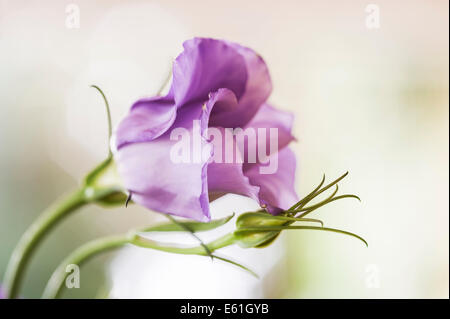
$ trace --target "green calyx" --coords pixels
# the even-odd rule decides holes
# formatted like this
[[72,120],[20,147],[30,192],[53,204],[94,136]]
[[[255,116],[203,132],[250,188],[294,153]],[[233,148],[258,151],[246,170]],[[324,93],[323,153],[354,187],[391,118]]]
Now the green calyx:
[[121,179],[117,171],[117,167],[111,155],[109,157],[88,174],[84,180],[82,187],[85,191],[85,198],[103,206],[112,206],[123,205],[126,201],[128,196]]
[[[367,246],[367,242],[361,237],[353,233],[337,229],[324,227],[322,220],[307,218],[304,217],[317,209],[334,201],[345,198],[355,198],[359,200],[357,196],[353,194],[336,196],[338,189],[337,183],[347,176],[348,172],[324,187],[325,175],[320,184],[309,194],[295,204],[289,209],[276,216],[271,215],[263,211],[245,213],[239,216],[236,222],[236,230],[234,234],[238,244],[244,248],[261,248],[270,245],[278,236],[284,230],[298,230],[302,229],[315,230],[339,233],[359,239]],[[336,190],[327,198],[318,203],[307,206],[312,200],[325,191],[334,186],[336,184]],[[315,225],[305,225],[304,222],[317,224]],[[291,225],[295,223],[302,223],[302,225]]]

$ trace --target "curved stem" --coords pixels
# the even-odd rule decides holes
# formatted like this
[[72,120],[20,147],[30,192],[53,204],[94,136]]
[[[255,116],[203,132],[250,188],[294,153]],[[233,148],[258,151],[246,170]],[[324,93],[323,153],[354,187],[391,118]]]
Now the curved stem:
[[16,298],[17,296],[24,273],[31,257],[36,248],[48,232],[54,226],[64,217],[78,208],[84,205],[89,201],[85,195],[85,189],[83,188],[72,193],[57,203],[46,210],[27,230],[22,236],[19,242],[15,248],[9,262],[4,279],[4,282],[7,298]]
[[71,253],[57,268],[52,275],[44,291],[42,298],[49,299],[58,298],[60,294],[64,282],[68,274],[66,270],[67,265],[75,264],[79,266],[94,256],[122,246],[130,241],[129,236],[110,236],[91,241],[81,246]]
[[[153,241],[132,232],[126,235],[110,236],[91,241],[81,246],[69,255],[58,267],[52,275],[44,291],[42,298],[59,298],[63,284],[69,273],[66,272],[66,267],[71,264],[75,264],[80,266],[85,262],[96,255],[98,255],[113,249],[118,248],[126,244],[132,244],[141,247],[154,249],[171,253],[184,254],[192,254],[208,256],[208,254],[203,246],[187,247],[186,248],[166,245]],[[213,241],[206,245],[211,252],[229,245],[233,244],[236,240],[232,233],[230,233]]]

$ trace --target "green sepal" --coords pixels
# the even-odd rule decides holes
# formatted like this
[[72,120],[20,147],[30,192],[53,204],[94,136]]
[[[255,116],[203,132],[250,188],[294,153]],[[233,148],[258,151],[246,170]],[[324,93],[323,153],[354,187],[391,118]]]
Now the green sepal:
[[[364,239],[352,233],[336,229],[328,228],[324,228],[322,221],[315,219],[305,218],[306,215],[323,206],[337,200],[345,198],[355,198],[360,200],[358,196],[350,194],[335,196],[338,191],[338,187],[337,183],[347,176],[348,172],[322,188],[326,177],[324,175],[319,185],[310,193],[294,205],[289,209],[282,212],[277,216],[273,216],[267,213],[260,211],[241,214],[236,222],[236,230],[234,234],[238,244],[243,248],[256,247],[261,248],[270,245],[277,237],[281,231],[291,229],[310,229],[341,233],[347,235],[360,239],[367,245]],[[314,205],[306,206],[313,199],[336,184],[336,190],[324,200]],[[321,224],[321,227],[311,226],[289,226],[296,222],[317,222]]]
[[359,239],[361,241],[368,247],[368,244],[366,240],[360,236],[350,232],[337,229],[321,227],[309,226],[259,226],[255,227],[244,228],[239,230],[235,232],[236,236],[236,232],[246,234],[244,233],[248,233],[252,234],[256,232],[276,231],[289,230],[298,230],[302,229],[307,230],[316,230],[339,233]]
[[263,227],[274,226],[272,227],[283,226],[296,222],[311,222],[320,223],[323,227],[323,222],[317,219],[305,218],[298,218],[289,216],[281,215],[276,216],[261,212],[248,212],[239,216],[236,222],[236,230],[234,234],[237,239],[240,246],[246,248],[253,247],[262,248],[271,244],[276,238],[279,235],[280,231],[271,231],[263,232],[259,231],[251,232],[242,232],[239,230],[257,227]]
[[91,85],[91,87],[97,90],[101,95],[105,104],[108,124],[108,157],[88,174],[83,181],[83,187],[85,191],[85,195],[86,199],[94,203],[107,207],[121,205],[127,201],[128,193],[124,188],[122,181],[117,171],[116,165],[113,159],[113,154],[109,145],[111,140],[112,132],[112,122],[110,109],[108,101],[103,91],[97,85]]

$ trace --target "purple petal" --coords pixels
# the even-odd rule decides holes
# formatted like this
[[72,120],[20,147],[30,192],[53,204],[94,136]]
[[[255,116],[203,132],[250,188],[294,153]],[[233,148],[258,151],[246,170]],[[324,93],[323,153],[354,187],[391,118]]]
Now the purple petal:
[[226,114],[234,110],[238,107],[238,102],[236,97],[234,93],[230,90],[226,88],[222,88],[214,92],[210,93],[210,98],[209,103],[213,103],[213,108],[211,109],[211,113],[209,121],[209,126],[218,126],[214,124],[220,120],[220,116]]
[[238,98],[242,96],[246,87],[247,77],[246,61],[242,55],[234,48],[226,42],[214,39],[198,38],[186,41],[183,45],[184,50],[177,58],[174,63],[173,70],[173,90],[177,106],[180,107],[190,102],[199,101],[207,101],[209,92],[213,92],[221,88],[226,88],[232,91]]
[[139,142],[146,142],[155,139],[163,134],[168,130],[175,120],[176,116],[176,107],[174,101],[169,95],[165,97],[157,97],[141,99],[133,105],[130,112],[120,123],[115,133],[115,145],[117,149],[119,149],[127,144]]
[[[242,158],[242,154],[236,154],[234,155],[231,163],[227,163],[225,157],[227,145],[231,145],[229,149],[232,149],[239,153],[239,151],[236,147],[236,138],[231,134],[226,134],[224,128],[217,128],[217,132],[220,132],[220,137],[216,136],[212,142],[213,147],[214,157],[217,162],[210,162],[208,166],[208,187],[210,199],[211,201],[227,193],[232,193],[249,197],[259,202],[258,195],[260,188],[250,184],[249,178],[244,175],[242,162],[238,162],[236,158]],[[220,138],[222,140],[218,143],[216,138]]]
[[[268,104],[263,104],[256,114],[244,129],[251,128],[255,130],[257,145],[256,153],[258,154],[260,148],[266,149],[265,150],[264,154],[268,156],[277,152],[285,147],[291,142],[295,140],[295,137],[291,134],[294,117],[291,113],[279,110],[274,108]],[[276,141],[274,139],[278,137]],[[274,129],[276,133],[275,135]]]
[[289,209],[292,205],[298,201],[298,197],[295,191],[295,177],[296,161],[295,154],[288,148],[284,148],[278,153],[271,155],[270,159],[271,161],[278,160],[278,168],[274,174],[262,174],[260,168],[264,165],[258,164],[253,164],[243,173],[248,177],[251,184],[260,187],[259,195],[260,203],[266,205],[269,212],[273,214],[276,214],[283,210]]
[[[279,173],[280,167],[272,174],[262,174],[258,171],[265,165],[254,163],[248,163],[249,153],[253,148],[249,148],[249,141],[236,147],[237,138],[246,131],[233,135],[229,129],[229,134],[224,133],[227,129],[210,127],[208,133],[215,129],[220,134],[214,137],[211,142],[214,146],[214,158],[217,162],[209,163],[208,168],[208,180],[210,201],[227,193],[240,194],[254,199],[262,204],[267,204],[273,213],[279,203],[275,200],[268,197],[268,190],[272,187],[270,183],[279,176],[284,177],[283,172]],[[264,160],[274,161],[279,158],[277,152],[282,149],[294,139],[291,133],[293,117],[290,113],[277,110],[265,103],[260,109],[245,129],[255,130],[255,134],[257,143],[254,149],[257,153],[262,144],[267,145]],[[214,115],[214,111],[217,106],[232,109],[236,103],[232,92],[224,88],[210,95],[209,107],[212,111],[210,122]],[[293,171],[286,177],[293,177],[295,170],[295,157],[290,158],[290,153],[280,153],[282,162],[277,165],[283,165],[293,163]],[[271,149],[269,140],[274,138],[269,130],[272,128],[278,131],[277,148]],[[281,196],[281,204],[297,198],[293,190]],[[232,163],[226,163],[225,154],[231,150],[238,153],[231,158]],[[258,129],[266,131],[265,137]],[[275,189],[282,189],[275,183]],[[220,143],[217,143],[216,138],[220,138]],[[265,188],[260,190],[260,184]],[[227,142],[230,147],[226,149]],[[254,181],[247,177],[253,177]]]
[[[211,152],[209,145],[202,135],[207,126],[207,120],[210,111],[195,103],[180,109],[177,117],[171,128],[160,137],[149,142],[135,143],[126,145],[121,148],[115,154],[118,170],[123,179],[125,186],[132,194],[132,200],[141,205],[156,211],[194,219],[201,221],[208,221],[210,217],[207,184],[207,162]],[[170,140],[170,133],[176,128],[185,129],[189,132],[191,139],[197,138],[203,150],[206,150],[208,159],[200,157],[198,162],[190,160],[185,163],[174,163],[171,151],[178,140]],[[200,128],[197,132],[193,125],[194,120],[200,120]]]
[[[292,115],[275,109],[265,103],[272,89],[269,73],[263,59],[252,50],[233,43],[211,39],[195,38],[184,43],[184,50],[174,62],[172,86],[167,96],[140,100],[132,106],[130,113],[120,124],[115,134],[116,149],[114,156],[126,188],[131,192],[133,201],[153,210],[203,221],[210,219],[209,201],[227,193],[235,193],[250,197],[266,205],[271,213],[276,213],[291,206],[298,199],[294,189],[295,157],[286,147],[294,138],[291,134]],[[223,127],[253,129],[257,137],[256,153],[265,149],[265,157],[256,163],[248,163],[249,142],[236,148],[236,136],[222,134],[223,144],[217,146],[205,139],[208,127],[219,127],[224,132]],[[193,143],[187,143],[193,154],[188,161],[175,163],[171,152],[179,142],[169,137],[179,129],[185,129],[201,148],[192,150]],[[230,141],[234,150],[239,149],[231,164],[223,160],[219,163],[208,161],[220,151],[225,154],[226,141]],[[263,165],[264,160],[278,163],[277,169],[268,175],[266,170],[272,166]],[[269,129],[276,129],[276,138]],[[277,147],[270,148],[274,141]],[[194,125],[194,119],[200,122]],[[244,162],[235,160],[242,158]]]
[[242,96],[238,96],[239,104],[235,109],[224,113],[219,110],[214,109],[212,112],[212,117],[210,125],[234,128],[245,126],[253,117],[258,111],[260,107],[268,98],[272,89],[272,85],[268,69],[263,59],[252,50],[235,43],[228,43],[244,58],[247,72],[247,80],[244,94]]

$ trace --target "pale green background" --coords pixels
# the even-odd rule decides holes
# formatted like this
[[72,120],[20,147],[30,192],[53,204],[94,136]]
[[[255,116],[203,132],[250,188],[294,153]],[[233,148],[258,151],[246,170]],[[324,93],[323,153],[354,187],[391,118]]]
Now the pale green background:
[[[298,158],[297,188],[302,195],[310,191],[325,172],[332,179],[349,169],[351,175],[342,184],[342,191],[359,194],[363,203],[350,200],[332,204],[317,213],[328,225],[356,232],[369,240],[369,250],[354,240],[334,234],[301,232],[283,236],[278,245],[286,249],[281,257],[268,250],[262,253],[275,260],[274,268],[257,283],[258,291],[247,296],[303,298],[419,298],[448,297],[449,256],[448,201],[448,1],[376,1],[381,11],[381,29],[369,30],[365,25],[367,1],[78,1],[1,1],[0,5],[0,150],[0,273],[4,272],[11,250],[26,227],[55,198],[75,187],[79,178],[106,155],[106,121],[101,98],[88,85],[95,83],[106,92],[111,102],[113,117],[116,125],[135,99],[154,93],[166,76],[172,59],[180,52],[182,41],[195,35],[229,39],[253,48],[265,58],[271,71],[274,87],[271,103],[296,114],[295,133],[299,142],[293,146]],[[45,242],[32,264],[24,286],[23,297],[38,297],[53,267],[73,248],[102,234],[124,231],[133,226],[151,223],[156,215],[141,208],[117,209],[110,212],[91,206],[67,220]],[[109,266],[109,259],[100,258],[82,269],[82,289],[70,291],[65,297],[101,297],[115,281]],[[80,29],[66,29],[66,6],[71,2],[80,7]],[[120,296],[158,297],[157,289],[143,286],[125,293],[119,284]],[[228,297],[235,294],[231,278],[226,284],[210,288],[211,295]],[[190,260],[179,257],[178,261],[158,259],[160,269],[177,264],[188,266]],[[371,268],[378,271],[379,288],[368,288],[367,281]],[[143,271],[143,265],[129,261],[125,274]],[[203,296],[194,285],[185,295]],[[170,297],[184,281],[178,281],[172,290],[163,294]],[[154,269],[146,275],[150,278],[160,276]],[[236,205],[235,198],[227,198],[229,206]],[[248,265],[258,268],[257,262],[249,260]],[[238,282],[246,287],[248,276]],[[138,283],[130,279],[129,285],[136,288]],[[224,276],[211,270],[210,276]]]

